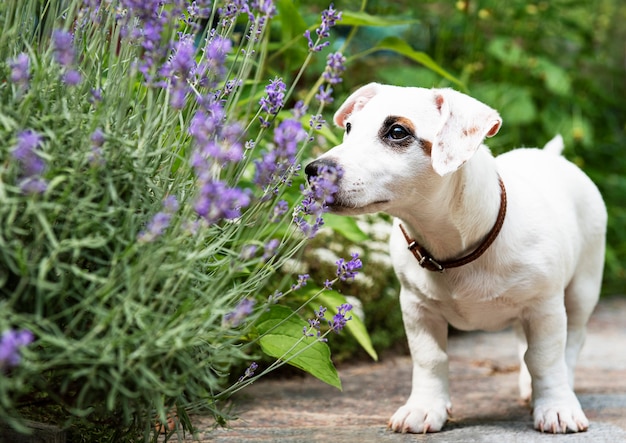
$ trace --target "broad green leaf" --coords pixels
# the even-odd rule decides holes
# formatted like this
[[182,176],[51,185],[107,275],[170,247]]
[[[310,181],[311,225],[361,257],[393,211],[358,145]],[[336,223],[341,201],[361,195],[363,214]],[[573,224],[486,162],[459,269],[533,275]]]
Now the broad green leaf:
[[[369,335],[362,321],[356,316],[354,312],[350,312],[351,320],[347,321],[345,328],[357,341],[361,346],[374,360],[378,361],[378,356],[373,346]],[[322,305],[327,306],[328,310],[326,314],[329,320],[335,314],[337,313],[337,307],[347,302],[345,297],[336,291],[328,290],[319,294],[318,299]]]
[[280,22],[282,29],[282,39],[283,43],[290,41],[295,35],[302,35],[307,28],[306,24],[300,13],[292,0],[278,0],[276,4],[280,17]]
[[330,227],[334,231],[344,236],[345,238],[354,243],[366,241],[369,239],[368,235],[361,230],[354,219],[350,217],[341,216],[333,214],[324,214],[324,226]]
[[542,78],[548,90],[559,95],[566,96],[571,93],[571,80],[568,72],[559,66],[542,57],[537,60],[537,64],[533,71],[538,77]]
[[400,18],[371,15],[365,12],[351,11],[343,11],[341,20],[337,24],[349,26],[367,26],[384,27],[406,25],[418,23],[420,20],[412,19]]
[[487,47],[487,52],[505,65],[510,66],[517,67],[523,64],[528,60],[528,56],[520,45],[516,44],[512,38],[501,37],[499,38],[494,38]]
[[322,381],[341,390],[341,383],[337,371],[330,358],[330,348],[324,343],[319,341],[314,337],[304,337],[303,330],[307,323],[286,306],[274,305],[260,317],[256,325],[257,329],[261,336],[259,342],[262,350],[269,356],[280,359],[307,372]]
[[537,109],[533,100],[532,94],[530,89],[526,87],[521,87],[511,84],[503,83],[499,84],[491,83],[479,84],[472,88],[472,95],[496,109],[498,109],[506,124],[516,125],[521,124],[527,124],[536,120],[537,116]]
[[397,37],[386,37],[377,44],[373,49],[376,50],[387,50],[395,52],[408,58],[420,64],[437,73],[448,80],[456,84],[462,89],[466,89],[463,83],[436,63],[429,55],[423,52],[416,51],[405,41]]

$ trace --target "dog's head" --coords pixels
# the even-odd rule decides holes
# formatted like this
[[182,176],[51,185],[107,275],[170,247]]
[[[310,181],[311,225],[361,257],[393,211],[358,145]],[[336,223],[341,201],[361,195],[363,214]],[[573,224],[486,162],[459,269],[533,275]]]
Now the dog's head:
[[443,177],[456,171],[471,158],[486,137],[491,137],[497,133],[501,124],[501,119],[497,112],[486,105],[468,96],[450,89],[430,89],[407,87],[400,87],[371,83],[357,90],[344,102],[334,116],[335,124],[345,129],[343,143],[335,147],[308,165],[304,170],[309,177],[317,175],[322,165],[339,167],[344,171],[331,209],[337,213],[356,214],[382,211],[393,212],[394,205],[407,198],[416,187],[427,186],[433,177]]

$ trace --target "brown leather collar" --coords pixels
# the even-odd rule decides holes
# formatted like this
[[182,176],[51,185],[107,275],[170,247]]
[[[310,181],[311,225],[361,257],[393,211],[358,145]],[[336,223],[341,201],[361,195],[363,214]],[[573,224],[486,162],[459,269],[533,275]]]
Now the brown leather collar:
[[501,190],[501,200],[499,212],[495,223],[491,230],[483,241],[474,251],[467,255],[458,259],[442,261],[435,260],[429,252],[422,246],[409,236],[402,224],[399,225],[402,232],[408,244],[408,248],[413,254],[421,267],[430,271],[443,272],[445,269],[459,267],[469,263],[480,257],[489,247],[497,237],[502,227],[506,215],[507,201],[506,190],[501,177],[498,177]]

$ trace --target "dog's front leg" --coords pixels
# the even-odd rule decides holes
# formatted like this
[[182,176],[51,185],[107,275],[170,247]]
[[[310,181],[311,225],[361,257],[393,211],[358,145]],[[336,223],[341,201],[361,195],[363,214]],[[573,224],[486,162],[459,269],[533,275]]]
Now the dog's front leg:
[[556,298],[534,307],[530,313],[522,322],[528,343],[528,348],[525,355],[525,360],[532,378],[532,398],[534,422],[534,427],[542,432],[560,433],[584,431],[590,426],[568,379],[568,370],[565,358],[565,350],[567,321],[565,309],[561,299]]
[[399,408],[389,421],[389,427],[396,432],[402,432],[423,433],[440,431],[447,420],[449,411],[451,406],[450,402],[448,380],[447,331],[448,325],[446,320],[439,314],[431,311],[420,303],[416,296],[403,288],[400,297],[404,323],[411,354],[413,365],[411,394],[405,405]]

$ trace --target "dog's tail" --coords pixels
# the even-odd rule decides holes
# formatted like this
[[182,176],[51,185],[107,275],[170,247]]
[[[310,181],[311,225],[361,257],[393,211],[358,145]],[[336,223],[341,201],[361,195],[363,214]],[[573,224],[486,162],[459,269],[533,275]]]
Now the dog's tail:
[[564,142],[562,136],[558,134],[546,144],[543,149],[545,151],[551,153],[555,155],[561,155],[564,148]]

